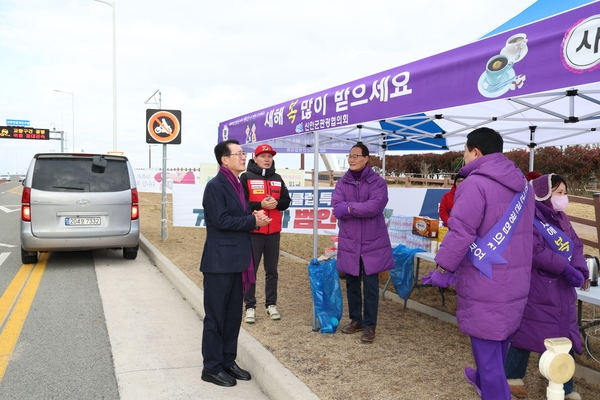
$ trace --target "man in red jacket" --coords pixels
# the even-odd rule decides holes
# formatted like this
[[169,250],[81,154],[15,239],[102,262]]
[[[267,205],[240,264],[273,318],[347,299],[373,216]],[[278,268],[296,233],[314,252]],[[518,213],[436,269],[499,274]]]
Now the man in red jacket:
[[[264,253],[265,281],[265,301],[266,313],[271,320],[280,320],[281,317],[276,307],[277,297],[278,265],[280,246],[280,234],[282,227],[282,212],[288,208],[291,202],[288,190],[281,176],[275,172],[274,157],[276,151],[269,145],[263,144],[256,148],[253,159],[249,160],[246,172],[239,177],[252,211],[263,209],[268,217],[272,219],[271,223],[256,230],[251,235],[255,277],[262,257]],[[256,299],[255,294],[256,285],[253,283],[244,297],[245,309],[246,307],[244,322],[251,324],[255,322]]]

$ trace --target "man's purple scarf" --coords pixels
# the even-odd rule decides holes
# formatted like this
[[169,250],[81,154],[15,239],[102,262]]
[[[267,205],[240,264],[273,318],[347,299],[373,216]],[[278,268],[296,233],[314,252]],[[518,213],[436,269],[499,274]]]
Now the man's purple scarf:
[[[241,183],[239,179],[227,168],[221,165],[219,168],[220,172],[226,177],[228,181],[233,187],[245,211],[246,209],[246,202]],[[250,264],[248,268],[242,272],[242,285],[243,293],[245,293],[249,290],[251,286],[256,280],[254,274],[253,257],[251,252],[250,257]]]

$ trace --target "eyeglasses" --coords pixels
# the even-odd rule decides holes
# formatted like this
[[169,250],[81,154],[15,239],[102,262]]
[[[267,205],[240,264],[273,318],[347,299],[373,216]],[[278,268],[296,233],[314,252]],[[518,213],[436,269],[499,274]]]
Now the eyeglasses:
[[230,156],[234,156],[242,158],[244,158],[246,157],[246,153],[242,152],[238,152],[236,153],[232,153],[224,155],[228,157]]
[[352,154],[350,154],[346,156],[348,159],[355,160],[359,158],[360,157],[366,157],[362,155]]

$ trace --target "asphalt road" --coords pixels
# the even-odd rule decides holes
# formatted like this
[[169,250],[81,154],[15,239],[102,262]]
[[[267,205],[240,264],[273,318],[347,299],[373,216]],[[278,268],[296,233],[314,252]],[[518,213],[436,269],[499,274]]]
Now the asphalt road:
[[12,182],[0,185],[0,315],[0,399],[225,399],[268,399],[256,381],[240,382],[233,388],[223,388],[201,381],[202,360],[201,349],[202,322],[196,313],[141,250],[136,260],[124,260],[120,250],[99,250],[91,252],[43,253],[36,265],[21,264],[19,239],[20,183]]

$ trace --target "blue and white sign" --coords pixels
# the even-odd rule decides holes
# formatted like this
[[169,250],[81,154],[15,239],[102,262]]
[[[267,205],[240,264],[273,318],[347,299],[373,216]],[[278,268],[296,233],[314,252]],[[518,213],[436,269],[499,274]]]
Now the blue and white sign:
[[6,125],[9,126],[30,126],[30,120],[22,120],[10,119],[6,119]]

